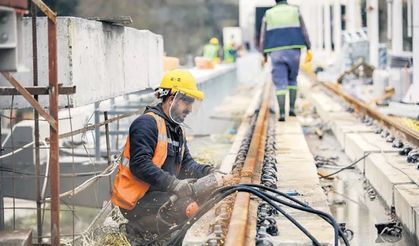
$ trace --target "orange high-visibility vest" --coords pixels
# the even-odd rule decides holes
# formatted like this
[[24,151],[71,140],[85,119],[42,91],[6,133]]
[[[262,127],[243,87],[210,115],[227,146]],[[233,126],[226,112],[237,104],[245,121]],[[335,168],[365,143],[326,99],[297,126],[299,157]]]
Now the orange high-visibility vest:
[[[130,137],[128,136],[118,168],[118,172],[115,177],[112,194],[112,203],[127,210],[131,210],[135,208],[136,204],[144,195],[148,190],[150,185],[134,176],[131,172],[129,167],[130,153]],[[157,123],[158,134],[158,138],[152,159],[152,161],[157,167],[161,168],[166,159],[168,150],[168,141],[165,120],[161,117],[154,113],[149,112],[145,114],[153,116]]]

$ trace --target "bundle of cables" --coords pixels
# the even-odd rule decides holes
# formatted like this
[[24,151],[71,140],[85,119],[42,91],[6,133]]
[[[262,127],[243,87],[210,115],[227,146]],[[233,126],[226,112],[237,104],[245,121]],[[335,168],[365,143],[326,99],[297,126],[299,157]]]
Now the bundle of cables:
[[[313,245],[320,246],[321,244],[312,234],[290,215],[281,208],[279,204],[299,210],[317,215],[323,219],[333,227],[334,233],[334,245],[339,246],[339,236],[343,239],[345,245],[349,245],[349,242],[342,230],[340,228],[338,224],[332,216],[322,211],[314,209],[302,202],[284,193],[272,188],[256,184],[239,184],[221,188],[213,192],[211,198],[201,206],[198,212],[192,217],[180,224],[173,227],[169,230],[155,239],[145,245],[152,245],[159,244],[160,241],[166,238],[170,235],[172,235],[170,241],[165,245],[176,245],[180,244],[189,228],[200,218],[220,201],[232,194],[238,192],[247,192],[256,196],[265,201],[288,219],[304,233],[313,243]],[[284,200],[283,197],[291,201],[291,202]]]

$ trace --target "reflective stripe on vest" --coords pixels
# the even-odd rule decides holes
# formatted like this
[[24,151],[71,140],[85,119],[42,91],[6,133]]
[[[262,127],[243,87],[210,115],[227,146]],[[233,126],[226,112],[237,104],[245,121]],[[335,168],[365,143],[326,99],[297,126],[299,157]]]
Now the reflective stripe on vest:
[[305,41],[304,36],[302,32],[299,16],[300,16],[298,7],[296,6],[285,4],[279,4],[274,7],[268,10],[265,15],[266,27],[266,34],[264,46],[264,52],[271,52],[277,50],[299,48],[305,48]]
[[[131,172],[129,167],[130,153],[130,137],[128,136],[121,158],[121,161],[118,168],[118,172],[115,177],[112,194],[112,202],[116,205],[127,210],[131,210],[135,207],[138,200],[142,198],[149,188],[149,184],[145,183],[134,176]],[[146,114],[153,116],[157,123],[158,134],[158,138],[152,159],[152,161],[157,167],[161,168],[165,161],[167,156],[168,144],[167,131],[165,121],[164,119],[154,113],[150,112]]]

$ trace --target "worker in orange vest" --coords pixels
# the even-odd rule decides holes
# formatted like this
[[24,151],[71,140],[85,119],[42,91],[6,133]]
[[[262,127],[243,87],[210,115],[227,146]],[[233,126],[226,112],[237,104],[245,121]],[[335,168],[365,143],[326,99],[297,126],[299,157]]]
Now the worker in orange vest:
[[[190,179],[198,179],[213,173],[213,167],[209,165],[201,165],[192,158],[188,148],[183,130],[181,126],[185,124],[185,118],[196,110],[198,105],[204,98],[204,93],[197,89],[196,80],[188,70],[177,69],[167,72],[164,76],[155,94],[162,101],[156,106],[148,106],[143,115],[139,116],[130,126],[129,133],[114,182],[112,202],[119,207],[124,217],[130,221],[126,226],[127,237],[133,245],[142,243],[141,241],[134,243],[138,238],[146,232],[159,234],[168,229],[171,225],[158,225],[156,218],[161,207],[175,194],[179,200],[185,199],[185,207],[190,203],[186,201],[192,196],[194,191]],[[185,208],[182,208],[164,212],[164,218],[171,224],[178,224],[189,216],[183,212]]]

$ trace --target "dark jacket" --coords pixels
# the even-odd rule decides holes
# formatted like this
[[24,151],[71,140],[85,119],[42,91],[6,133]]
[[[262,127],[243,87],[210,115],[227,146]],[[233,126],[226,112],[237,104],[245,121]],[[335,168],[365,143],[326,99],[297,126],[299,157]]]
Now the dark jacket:
[[[207,165],[201,165],[194,161],[190,154],[186,141],[184,137],[182,128],[167,117],[164,113],[160,104],[154,107],[147,107],[143,115],[139,116],[131,125],[129,130],[130,142],[130,171],[138,178],[151,185],[149,191],[166,191],[168,186],[176,177],[180,179],[189,178],[199,178],[207,175],[211,170],[211,166]],[[166,122],[168,136],[175,144],[169,142],[167,157],[161,169],[152,163],[152,159],[157,141],[158,132],[157,128],[157,124],[154,117],[144,114],[151,111],[164,118]],[[180,147],[178,147],[183,145],[185,149],[183,157],[181,155],[181,151]],[[175,146],[178,141],[179,146]]]

